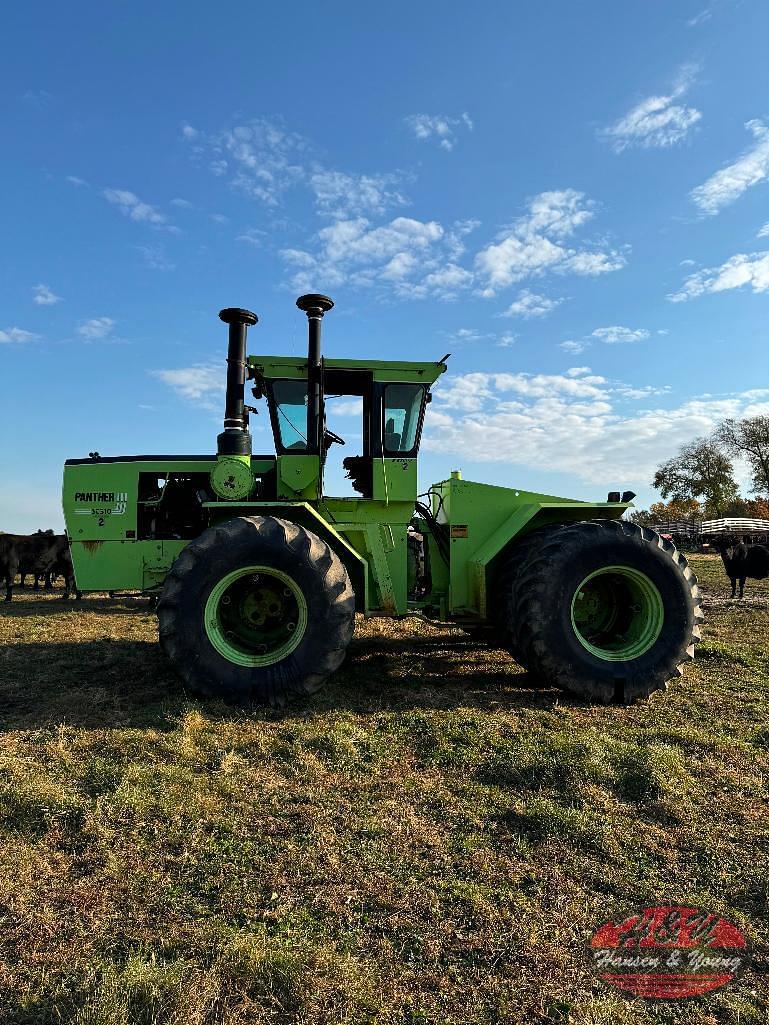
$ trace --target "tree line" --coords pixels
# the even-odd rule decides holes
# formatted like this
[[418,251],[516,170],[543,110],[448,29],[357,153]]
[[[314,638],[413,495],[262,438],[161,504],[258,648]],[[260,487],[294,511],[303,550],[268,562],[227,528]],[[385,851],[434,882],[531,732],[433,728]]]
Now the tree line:
[[[740,419],[726,419],[708,436],[700,437],[681,447],[677,455],[663,463],[656,470],[652,484],[665,501],[652,504],[649,510],[639,510],[632,516],[637,522],[677,519],[744,517],[769,519],[769,498],[760,496],[769,495],[769,416],[756,416]],[[741,497],[734,475],[734,461],[741,457],[749,466],[752,477],[750,492],[754,497]]]

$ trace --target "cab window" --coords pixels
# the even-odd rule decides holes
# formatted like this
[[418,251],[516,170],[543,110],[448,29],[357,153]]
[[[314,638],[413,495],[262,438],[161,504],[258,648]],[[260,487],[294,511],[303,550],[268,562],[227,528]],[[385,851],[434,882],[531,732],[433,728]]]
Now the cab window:
[[388,384],[384,390],[384,426],[383,439],[385,452],[392,454],[413,453],[417,445],[425,390],[422,385],[406,384]]
[[283,380],[273,382],[272,389],[275,406],[275,418],[282,448],[294,452],[304,452],[308,449],[306,437],[308,389],[306,380]]

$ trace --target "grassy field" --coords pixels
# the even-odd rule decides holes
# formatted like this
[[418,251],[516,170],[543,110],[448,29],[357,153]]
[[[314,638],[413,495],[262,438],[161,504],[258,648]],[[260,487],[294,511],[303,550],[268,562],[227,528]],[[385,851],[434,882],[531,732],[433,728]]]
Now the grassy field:
[[[376,620],[360,624],[345,666],[322,694],[281,714],[264,710],[248,713],[189,699],[169,673],[156,643],[156,620],[139,600],[87,598],[81,606],[24,592],[0,613],[0,917],[0,1022],[4,1025],[73,1022],[79,1025],[280,1025],[541,1022],[586,1023],[765,1023],[768,991],[769,588],[750,581],[744,602],[727,602],[728,584],[715,556],[692,559],[707,596],[704,642],[683,679],[641,707],[597,709],[542,688],[502,653],[475,644],[458,630]],[[720,993],[697,1001],[659,1004],[624,999],[594,980],[584,946],[596,926],[640,905],[691,902],[725,914],[746,930],[755,948],[752,971]]]

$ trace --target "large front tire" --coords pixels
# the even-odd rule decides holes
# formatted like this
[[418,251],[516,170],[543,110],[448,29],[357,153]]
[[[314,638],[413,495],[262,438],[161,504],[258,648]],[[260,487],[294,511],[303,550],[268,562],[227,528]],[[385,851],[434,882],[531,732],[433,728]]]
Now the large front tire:
[[281,706],[292,696],[313,693],[342,662],[354,628],[355,599],[347,570],[332,549],[314,533],[292,522],[269,516],[239,517],[210,528],[180,553],[166,578],[158,605],[161,646],[190,691],[208,697]]
[[682,675],[682,665],[693,657],[703,619],[696,577],[673,545],[653,531],[620,519],[576,523],[549,530],[532,549],[517,574],[508,606],[515,622],[515,639],[528,669],[542,680],[561,689],[603,703],[630,703],[665,688],[669,680]]

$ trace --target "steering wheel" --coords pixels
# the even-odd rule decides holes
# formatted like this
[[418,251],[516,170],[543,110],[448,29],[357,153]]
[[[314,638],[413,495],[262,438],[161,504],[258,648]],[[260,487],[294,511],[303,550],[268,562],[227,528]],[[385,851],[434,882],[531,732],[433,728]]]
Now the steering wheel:
[[337,443],[341,445],[345,445],[346,444],[345,440],[333,432],[327,429],[324,429],[324,441],[328,444]]

